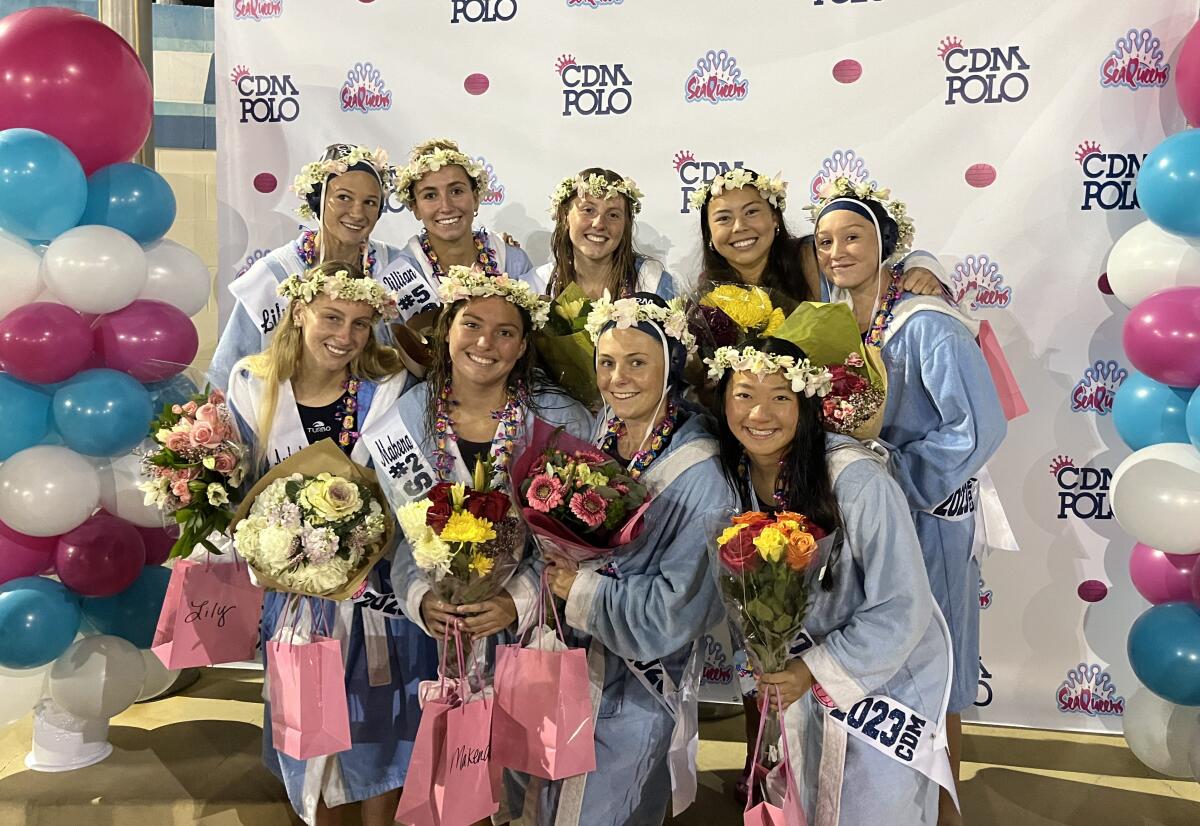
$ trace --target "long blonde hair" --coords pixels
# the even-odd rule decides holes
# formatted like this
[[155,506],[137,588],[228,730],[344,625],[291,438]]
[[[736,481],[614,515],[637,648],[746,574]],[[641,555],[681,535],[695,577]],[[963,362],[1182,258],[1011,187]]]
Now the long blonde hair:
[[[258,447],[256,452],[260,461],[264,458],[278,402],[280,383],[291,380],[298,370],[303,354],[303,341],[302,328],[294,322],[298,306],[308,306],[299,298],[294,298],[289,304],[267,348],[248,358],[247,365],[250,373],[265,384],[257,419]],[[350,375],[360,379],[381,380],[398,373],[404,368],[399,351],[395,348],[379,343],[372,325],[365,348],[349,364]],[[341,271],[346,271],[351,278],[366,278],[358,265],[337,261],[328,261],[307,271],[332,276]],[[372,320],[376,323],[380,316],[376,315]]]

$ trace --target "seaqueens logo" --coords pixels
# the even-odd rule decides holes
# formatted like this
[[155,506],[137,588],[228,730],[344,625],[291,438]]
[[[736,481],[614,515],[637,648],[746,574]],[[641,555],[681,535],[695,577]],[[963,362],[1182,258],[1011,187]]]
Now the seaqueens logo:
[[625,0],[566,0],[566,5],[570,8],[588,8],[595,9],[607,6],[621,5]]
[[1080,663],[1077,667],[1068,671],[1067,678],[1059,687],[1056,695],[1058,710],[1063,713],[1078,713],[1090,716],[1120,716],[1124,714],[1125,698],[1116,694],[1116,687],[1107,671],[1095,664]]
[[1022,100],[1029,91],[1029,82],[1026,73],[1030,67],[1020,52],[1020,46],[977,48],[967,48],[959,38],[951,36],[940,41],[937,52],[946,67],[947,96],[944,104],[1012,103]]
[[392,92],[387,89],[379,70],[370,63],[358,63],[349,71],[340,91],[340,105],[342,111],[356,111],[365,114],[372,111],[389,110],[392,105]]
[[296,121],[300,113],[300,91],[293,82],[290,74],[280,75],[254,75],[243,65],[238,65],[231,74],[231,80],[240,95],[241,107],[240,122],[272,123]]
[[234,0],[233,11],[235,20],[247,20],[260,21],[264,19],[281,17],[283,12],[283,0]]
[[691,212],[689,197],[700,185],[710,183],[716,176],[726,174],[731,168],[743,168],[743,161],[722,161],[698,160],[692,152],[687,150],[681,150],[673,157],[673,165],[681,184],[681,214],[687,214]]
[[516,16],[518,9],[517,0],[451,0],[452,17],[450,23],[455,24],[463,22],[471,23],[486,22],[505,22],[511,20]]
[[1012,289],[1004,284],[1004,278],[997,263],[993,261],[986,255],[967,255],[956,267],[952,276],[954,301],[957,303],[969,297],[971,310],[975,310],[1007,307],[1011,301]]
[[1080,165],[1084,175],[1081,210],[1090,210],[1097,208],[1108,210],[1127,210],[1140,208],[1136,191],[1136,177],[1146,155],[1110,153],[1105,153],[1097,142],[1085,141],[1076,148],[1075,159]]
[[1128,370],[1122,367],[1114,360],[1099,360],[1085,370],[1083,378],[1074,387],[1071,398],[1071,410],[1075,412],[1094,412],[1102,416],[1107,415],[1111,412],[1117,390],[1128,375]]
[[985,610],[991,607],[993,600],[993,590],[986,588],[985,582],[981,576],[979,584],[979,601],[981,610]]
[[1050,472],[1059,486],[1058,496],[1059,502],[1057,519],[1065,519],[1071,516],[1084,519],[1109,520],[1114,517],[1108,498],[1113,471],[1108,468],[1078,467],[1070,457],[1058,454],[1050,463]]
[[1124,37],[1116,41],[1115,49],[1106,57],[1101,66],[1101,86],[1107,88],[1122,87],[1136,91],[1140,88],[1164,87],[1168,81],[1170,73],[1170,64],[1164,62],[1165,54],[1160,40],[1148,29],[1130,29]]
[[580,115],[621,115],[628,111],[632,104],[631,88],[633,84],[621,63],[611,64],[579,64],[573,55],[565,54],[559,57],[554,66],[562,81],[564,103],[563,116]]
[[498,205],[504,202],[505,196],[505,186],[498,182],[493,166],[482,156],[473,158],[483,169],[488,181],[488,187],[481,199],[481,205]]
[[737,67],[736,59],[724,50],[717,51],[711,50],[698,60],[685,82],[685,102],[706,102],[714,105],[721,102],[744,100],[748,96],[749,81],[742,76],[741,69]]
[[818,203],[820,190],[827,184],[840,177],[846,177],[854,184],[869,182],[874,186],[876,182],[872,181],[865,161],[851,149],[836,150],[823,160],[820,168],[810,182],[810,197],[812,203]]
[[254,250],[244,261],[235,274],[234,279],[238,278],[244,275],[256,262],[267,254],[271,250],[263,248],[259,248]]

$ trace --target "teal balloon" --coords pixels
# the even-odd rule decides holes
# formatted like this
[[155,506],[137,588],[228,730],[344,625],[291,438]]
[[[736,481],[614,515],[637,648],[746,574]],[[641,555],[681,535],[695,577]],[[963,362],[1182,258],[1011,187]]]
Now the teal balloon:
[[87,180],[87,203],[78,223],[109,226],[127,234],[143,245],[159,240],[168,231],[176,216],[176,199],[167,181],[155,171],[137,163],[118,163],[97,170]]
[[1186,420],[1189,401],[1193,394],[1193,389],[1172,388],[1136,371],[1131,372],[1117,391],[1112,410],[1113,419],[1117,432],[1126,444],[1134,451],[1159,443],[1187,443],[1189,438]]
[[5,374],[0,374],[0,423],[0,463],[21,450],[43,442],[50,433],[51,425],[50,407],[51,397],[36,386],[15,379]]
[[1200,129],[1192,129],[1167,137],[1143,161],[1136,180],[1136,195],[1143,210],[1151,221],[1166,231],[1180,235],[1200,236],[1200,160]]
[[1134,622],[1129,634],[1127,648],[1129,661],[1139,681],[1160,697],[1178,705],[1200,706],[1200,608],[1188,602],[1171,602],[1150,607]]
[[1194,447],[1200,450],[1200,388],[1197,388],[1192,394],[1186,410],[1185,419],[1187,432],[1190,440]]
[[0,228],[27,239],[51,239],[78,224],[87,201],[87,183],[81,165],[67,146],[56,138],[34,129],[13,128],[0,131]]
[[137,381],[125,373],[103,368],[83,371],[59,387],[53,398],[54,423],[65,444],[73,450],[87,456],[108,457],[127,453],[147,436],[154,413],[149,392]]
[[115,595],[106,597],[85,597],[82,601],[83,615],[89,625],[99,633],[121,637],[142,650],[151,647],[172,570],[155,565],[145,567],[131,586]]
[[14,579],[0,586],[0,666],[13,669],[34,668],[56,660],[71,644],[80,626],[81,616],[78,598],[58,581],[35,576]]

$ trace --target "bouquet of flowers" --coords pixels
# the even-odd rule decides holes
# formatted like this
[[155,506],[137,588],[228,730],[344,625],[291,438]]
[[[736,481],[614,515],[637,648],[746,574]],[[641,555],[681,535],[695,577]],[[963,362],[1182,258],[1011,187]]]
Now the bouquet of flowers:
[[392,543],[394,521],[372,472],[353,463],[331,440],[323,440],[289,457],[261,479],[243,502],[235,518],[233,536],[235,547],[253,569],[260,584],[265,588],[333,599],[351,597]]
[[151,436],[161,447],[143,457],[142,472],[149,479],[137,485],[145,495],[145,505],[155,505],[172,516],[180,526],[180,535],[170,550],[170,557],[188,555],[198,543],[212,552],[221,553],[207,538],[212,532],[225,532],[233,518],[230,497],[242,483],[248,464],[245,447],[241,444],[233,417],[220,390],[192,395],[186,402],[165,405],[161,414],[151,422]]
[[549,377],[590,408],[598,408],[600,397],[595,378],[595,348],[585,325],[593,303],[576,283],[571,281],[553,301],[546,326],[535,339],[538,356]]
[[711,350],[723,346],[739,346],[749,338],[760,338],[773,335],[784,321],[786,313],[783,305],[795,305],[781,295],[761,287],[736,284],[718,284],[700,295],[691,319],[691,325],[698,338]]

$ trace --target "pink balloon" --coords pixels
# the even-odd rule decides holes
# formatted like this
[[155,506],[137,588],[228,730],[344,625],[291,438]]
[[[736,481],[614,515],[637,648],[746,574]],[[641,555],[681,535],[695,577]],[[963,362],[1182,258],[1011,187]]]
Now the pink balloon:
[[160,381],[174,376],[190,365],[198,350],[198,335],[194,324],[180,309],[161,301],[140,299],[119,310],[100,316],[95,324],[94,345],[105,367],[125,372],[141,382]]
[[12,579],[40,574],[52,568],[54,561],[53,556],[58,537],[33,537],[17,532],[0,521],[0,585]]
[[145,564],[146,551],[143,540],[136,527],[124,520],[107,513],[97,513],[73,530],[59,537],[54,557],[56,571],[63,584],[77,593],[86,596],[111,596],[124,590],[136,580]]
[[1200,23],[1196,23],[1192,28],[1184,41],[1178,56],[1176,66],[1175,89],[1178,102],[1189,123],[1193,126],[1200,125]]
[[1125,320],[1123,330],[1123,346],[1134,367],[1154,380],[1173,387],[1192,388],[1200,385],[1200,286],[1187,286],[1168,289],[1153,293],[1135,306]]
[[1200,606],[1200,564],[1193,565],[1191,579],[1191,591],[1192,601],[1198,606]]
[[1133,548],[1130,558],[1129,567],[1134,586],[1141,595],[1153,604],[1192,600],[1191,583],[1194,571],[1200,567],[1200,555],[1168,554],[1138,542]]
[[133,48],[112,29],[84,14],[63,8],[43,7],[17,11],[0,20],[0,130],[16,127],[34,128],[58,138],[72,150],[88,175],[106,165],[129,160],[141,147],[149,133],[153,112],[153,89],[146,71]]
[[36,384],[61,382],[73,376],[87,365],[93,349],[93,334],[86,321],[74,310],[64,305],[50,302],[33,302],[13,310],[0,321],[0,368],[19,379]]
[[136,526],[137,531],[142,536],[145,548],[145,566],[161,565],[167,560],[171,549],[181,534],[178,525],[172,525],[165,528],[151,528]]

